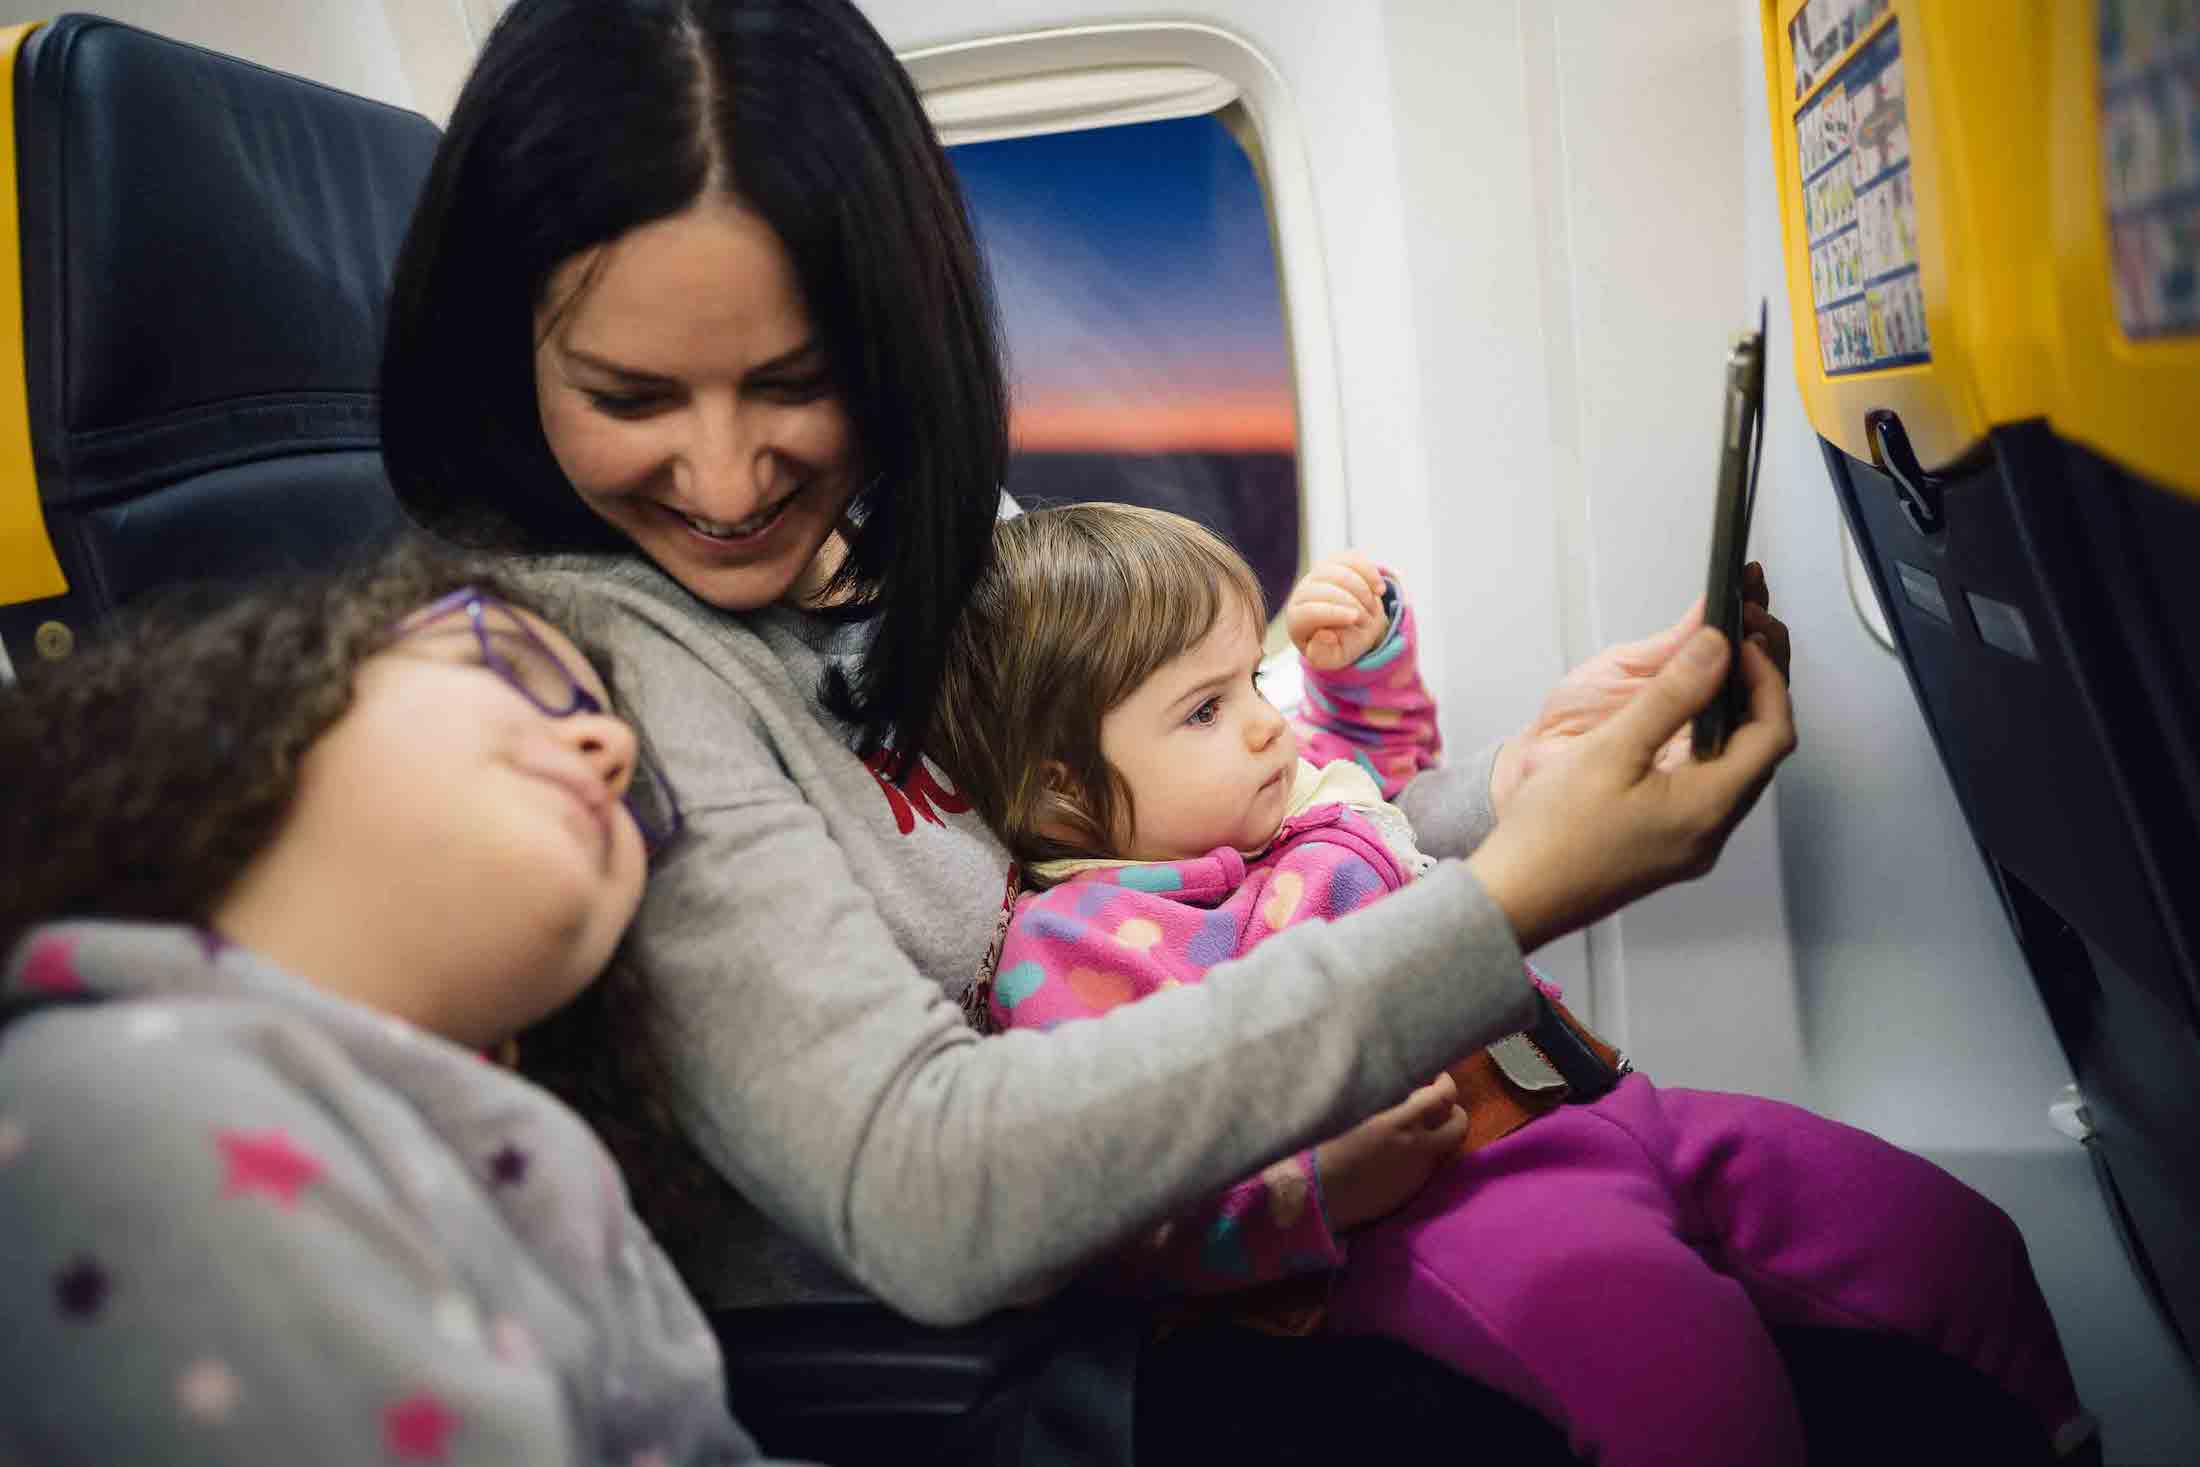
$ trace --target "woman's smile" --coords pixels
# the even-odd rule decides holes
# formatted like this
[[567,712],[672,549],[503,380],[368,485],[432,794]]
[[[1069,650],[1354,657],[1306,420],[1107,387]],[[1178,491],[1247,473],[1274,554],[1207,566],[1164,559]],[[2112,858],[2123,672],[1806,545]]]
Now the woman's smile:
[[751,547],[766,539],[784,518],[786,510],[800,498],[810,485],[805,483],[743,520],[731,522],[718,521],[659,503],[659,507],[677,519],[709,545],[731,547]]
[[852,433],[782,245],[760,218],[732,200],[713,197],[558,267],[538,317],[537,382],[542,428],[553,454],[583,502],[701,600],[724,610],[749,610],[801,594],[858,481]]

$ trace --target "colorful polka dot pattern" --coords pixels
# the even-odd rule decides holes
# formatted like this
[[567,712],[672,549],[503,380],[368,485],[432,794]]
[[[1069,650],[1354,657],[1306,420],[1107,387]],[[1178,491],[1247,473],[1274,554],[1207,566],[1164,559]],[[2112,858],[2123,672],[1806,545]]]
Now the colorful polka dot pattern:
[[1319,766],[1348,758],[1362,767],[1377,783],[1385,799],[1392,799],[1414,775],[1436,763],[1442,749],[1434,702],[1422,682],[1417,659],[1417,633],[1411,609],[1403,606],[1386,639],[1350,668],[1327,672],[1306,668],[1306,700],[1295,721],[1302,757]]
[[[1172,987],[1199,982],[1208,970],[1297,922],[1337,918],[1402,885],[1408,876],[1368,819],[1342,806],[1325,804],[1292,816],[1266,851],[1251,861],[1225,846],[1199,859],[1094,870],[1020,901],[1005,942],[993,991],[993,1018],[998,1027],[1045,1030],[1090,1018]],[[1150,1293],[1224,1290],[1339,1265],[1343,1254],[1327,1226],[1311,1151],[1283,1159],[1222,1194],[1151,1230],[1106,1267],[1119,1284]],[[1385,641],[1351,668],[1325,674],[1308,668],[1300,735],[1302,756],[1316,763],[1357,762],[1389,798],[1439,753],[1434,706],[1419,678],[1412,613],[1402,609]]]
[[[1322,805],[1292,817],[1270,849],[1251,862],[1227,847],[1195,860],[1090,871],[1046,892],[1021,898],[1007,935],[993,994],[995,1023],[1002,1028],[1046,1029],[1091,1018],[1174,986],[1199,982],[1207,970],[1292,924],[1341,916],[1405,882],[1405,873],[1368,819],[1340,805]],[[1342,1262],[1319,1205],[1311,1152],[1277,1163],[1127,1250],[1111,1267],[1120,1283],[1145,1293],[1232,1289]]]

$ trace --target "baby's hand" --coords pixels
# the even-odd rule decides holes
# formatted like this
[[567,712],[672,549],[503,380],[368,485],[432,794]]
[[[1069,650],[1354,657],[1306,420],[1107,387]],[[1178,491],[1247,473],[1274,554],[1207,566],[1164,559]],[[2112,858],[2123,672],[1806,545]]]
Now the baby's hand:
[[1316,1148],[1316,1161],[1323,1202],[1331,1227],[1340,1232],[1386,1216],[1414,1197],[1438,1166],[1458,1152],[1466,1137],[1469,1118],[1457,1102],[1457,1085],[1448,1073],[1413,1092],[1405,1101]]
[[1382,574],[1371,560],[1357,551],[1347,551],[1316,564],[1295,587],[1284,608],[1285,627],[1304,662],[1318,670],[1331,671],[1350,665],[1375,647],[1390,630],[1382,605],[1384,584]]

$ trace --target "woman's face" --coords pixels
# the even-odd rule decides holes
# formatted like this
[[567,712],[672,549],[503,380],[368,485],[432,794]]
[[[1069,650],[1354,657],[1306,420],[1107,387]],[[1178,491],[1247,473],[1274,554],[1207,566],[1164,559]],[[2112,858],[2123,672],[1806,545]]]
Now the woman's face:
[[[413,628],[358,669],[348,711],[306,752],[282,827],[214,915],[219,930],[338,991],[463,1043],[485,1047],[563,1006],[601,972],[640,901],[646,866],[640,831],[621,801],[637,757],[634,734],[622,721],[598,712],[551,717],[484,661],[480,641],[463,607]],[[534,616],[487,602],[483,624],[495,654],[506,662],[549,655],[599,704],[609,703],[602,682],[569,640]]]
[[715,191],[687,209],[564,262],[553,271],[536,314],[535,376],[541,421],[551,451],[583,502],[702,600],[726,610],[748,610],[816,590],[829,566],[817,565],[857,482],[851,433],[785,251],[763,218]]

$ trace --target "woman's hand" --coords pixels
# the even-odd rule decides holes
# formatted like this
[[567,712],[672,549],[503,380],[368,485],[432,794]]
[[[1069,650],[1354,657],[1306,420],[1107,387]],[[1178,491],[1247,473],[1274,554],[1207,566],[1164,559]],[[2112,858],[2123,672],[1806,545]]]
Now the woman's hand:
[[1457,1103],[1456,1083],[1445,1073],[1430,1084],[1415,1090],[1406,1100],[1316,1148],[1316,1166],[1326,1215],[1333,1230],[1340,1232],[1389,1215],[1417,1193],[1438,1165],[1458,1152],[1467,1135],[1468,1115]]
[[1711,869],[1730,832],[1748,812],[1796,741],[1786,685],[1765,646],[1750,638],[1740,648],[1749,713],[1717,759],[1671,761],[1668,751],[1722,684],[1730,650],[1716,630],[1697,628],[1623,704],[1588,730],[1550,743],[1537,768],[1512,791],[1509,810],[1468,862],[1511,921],[1523,953],[1675,880],[1698,877]]
[[[1704,604],[1700,597],[1682,618],[1666,630],[1643,640],[1614,645],[1574,669],[1556,686],[1534,720],[1501,748],[1491,779],[1492,804],[1500,820],[1506,816],[1512,793],[1526,777],[1574,740],[1603,724],[1667,664],[1703,622]],[[1789,676],[1791,653],[1789,629],[1769,612],[1769,586],[1760,562],[1746,566],[1743,587],[1743,639],[1759,642],[1785,682]],[[1656,766],[1662,770],[1677,769],[1692,758],[1690,732],[1683,726],[1659,753]]]
[[1347,551],[1315,565],[1294,588],[1284,607],[1284,626],[1304,662],[1321,671],[1332,671],[1350,665],[1375,647],[1387,633],[1390,625],[1382,607],[1384,579],[1374,562],[1358,551]]

